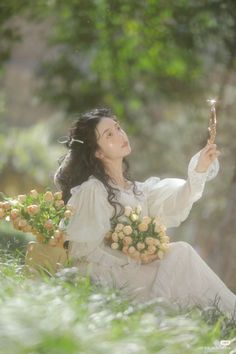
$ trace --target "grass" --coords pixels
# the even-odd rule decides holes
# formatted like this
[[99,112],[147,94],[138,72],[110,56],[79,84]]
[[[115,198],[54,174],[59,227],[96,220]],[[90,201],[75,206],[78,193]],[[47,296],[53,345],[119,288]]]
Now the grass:
[[[15,354],[38,353],[43,354],[102,353],[100,354],[153,353],[169,354],[176,353],[236,353],[236,324],[222,315],[216,305],[203,309],[196,307],[182,309],[176,304],[169,305],[162,298],[158,298],[154,301],[135,306],[117,290],[107,288],[103,288],[91,283],[89,277],[79,277],[75,267],[65,268],[54,276],[43,275],[37,279],[31,279],[24,273],[24,260],[21,253],[14,254],[1,251],[0,259],[0,353]],[[229,346],[220,340],[228,340]]]

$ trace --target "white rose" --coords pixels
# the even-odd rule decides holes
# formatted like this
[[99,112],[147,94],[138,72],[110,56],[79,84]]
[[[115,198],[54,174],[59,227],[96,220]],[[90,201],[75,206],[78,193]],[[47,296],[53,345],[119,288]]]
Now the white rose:
[[118,240],[118,234],[115,232],[113,232],[112,235],[112,240],[115,242],[119,241]]
[[128,217],[129,217],[132,211],[132,208],[130,206],[126,206],[125,208],[124,215]]
[[129,235],[132,234],[132,230],[133,231],[131,226],[130,225],[126,225],[125,227],[124,225],[123,232],[125,235]]
[[148,224],[151,222],[151,217],[147,216],[145,216],[142,218],[142,222]]
[[111,244],[111,248],[114,249],[114,250],[119,248],[119,246],[117,242],[115,242]]
[[124,226],[122,223],[118,223],[115,228],[115,231],[118,232],[122,230]]

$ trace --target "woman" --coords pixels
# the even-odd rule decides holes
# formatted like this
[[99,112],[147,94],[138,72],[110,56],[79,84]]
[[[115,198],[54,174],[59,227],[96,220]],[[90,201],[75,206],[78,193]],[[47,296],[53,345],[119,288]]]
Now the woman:
[[64,158],[55,175],[55,183],[63,192],[64,202],[73,206],[75,210],[74,214],[66,228],[67,240],[69,240],[69,253],[79,272],[83,275],[90,275],[93,282],[118,288],[127,295],[135,302],[141,302],[150,300],[160,296],[184,306],[197,304],[204,307],[213,303],[217,298],[219,308],[228,315],[232,316],[236,302],[236,297],[202,259],[189,243],[182,241],[170,243],[170,250],[161,261],[155,255],[150,263],[146,264],[133,260],[119,250],[114,250],[107,246],[104,240],[106,233],[110,230],[111,224],[115,217],[121,222],[125,206],[135,207],[139,204],[142,208],[142,215],[159,216],[167,228],[179,226],[188,216],[194,202],[201,198],[206,181],[213,179],[217,175],[219,168],[219,162],[217,158],[220,153],[217,149],[215,144],[208,144],[191,159],[188,168],[188,179],[166,178],[151,177],[143,182],[132,181],[128,173],[128,164],[125,157],[130,154],[131,149],[128,137],[111,111],[107,109],[95,109],[82,115],[71,128],[66,142],[69,152]]

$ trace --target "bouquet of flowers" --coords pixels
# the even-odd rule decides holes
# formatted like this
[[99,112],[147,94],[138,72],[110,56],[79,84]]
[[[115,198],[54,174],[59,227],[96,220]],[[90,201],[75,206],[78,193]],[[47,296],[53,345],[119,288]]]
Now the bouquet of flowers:
[[48,190],[43,193],[39,193],[34,188],[29,194],[19,195],[15,198],[3,197],[3,201],[0,202],[0,218],[13,223],[12,224],[15,229],[25,232],[30,232],[36,236],[36,240],[41,243],[63,248],[64,238],[64,229],[59,226],[60,222],[63,218],[65,227],[68,224],[69,220],[73,213],[73,208],[69,205],[65,205],[62,199],[62,193],[61,191],[53,193]]
[[120,250],[127,255],[136,260],[140,260],[143,263],[148,263],[155,259],[162,259],[167,251],[169,250],[169,236],[166,235],[166,228],[159,217],[141,216],[141,207],[139,206],[133,209],[129,206],[126,206],[124,214],[125,222],[117,222],[112,225],[112,229],[106,234],[105,238],[108,245],[115,250]]

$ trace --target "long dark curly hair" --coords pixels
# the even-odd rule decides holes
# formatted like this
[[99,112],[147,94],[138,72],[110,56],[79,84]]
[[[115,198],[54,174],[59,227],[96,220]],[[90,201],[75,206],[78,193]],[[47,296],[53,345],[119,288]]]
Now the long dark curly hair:
[[[114,213],[110,221],[113,223],[114,219],[122,215],[124,211],[124,207],[115,199],[116,193],[119,189],[112,187],[109,183],[110,176],[105,172],[105,168],[101,160],[95,156],[95,152],[99,148],[96,135],[96,127],[102,118],[106,117],[111,118],[117,121],[115,116],[109,108],[97,108],[80,115],[78,119],[73,124],[69,130],[68,140],[65,143],[70,152],[60,157],[58,161],[60,166],[57,171],[54,177],[54,183],[62,192],[62,198],[66,204],[71,196],[70,189],[87,181],[91,174],[103,183],[108,193],[108,201],[114,208]],[[134,181],[129,173],[129,164],[125,156],[123,159],[123,174],[126,179],[132,183],[133,192],[137,195],[140,194]],[[72,139],[81,140],[85,143],[80,143]],[[118,206],[120,210],[118,214]]]

